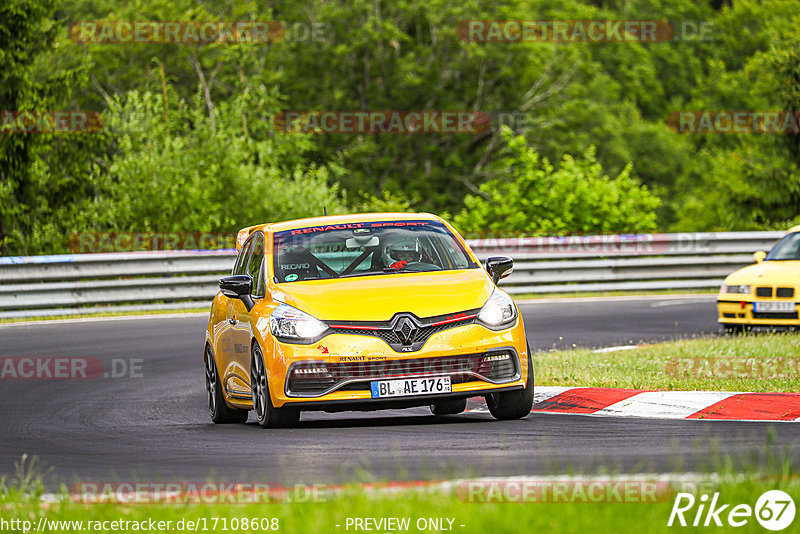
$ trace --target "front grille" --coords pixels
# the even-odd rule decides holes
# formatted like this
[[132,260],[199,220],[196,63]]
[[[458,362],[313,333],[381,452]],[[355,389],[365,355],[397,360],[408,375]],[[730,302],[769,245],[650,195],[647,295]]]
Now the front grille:
[[751,315],[756,319],[798,319],[798,313],[796,312],[783,313],[773,312],[755,312]]
[[723,313],[723,317],[726,318],[735,318],[736,316],[736,314],[734,313]]
[[516,365],[513,359],[498,361],[484,362],[479,365],[477,372],[480,376],[485,376],[495,381],[510,378],[516,376]]
[[[377,337],[383,340],[390,345],[400,345],[403,343],[398,334],[389,328],[367,329],[333,327],[335,331],[348,334]],[[472,324],[475,320],[472,318],[462,320],[445,324],[420,327],[414,339],[414,343],[423,343],[434,334],[452,328]]]
[[781,298],[790,298],[794,297],[795,292],[794,288],[788,287],[778,287],[776,290],[776,297]]
[[[518,375],[517,359],[514,351],[506,350],[478,354],[425,358],[330,363],[324,364],[324,371],[320,373],[306,374],[298,371],[308,367],[323,367],[320,362],[298,365],[292,368],[289,374],[287,388],[288,392],[301,395],[318,394],[334,389],[350,391],[368,391],[372,380],[390,379],[399,377],[440,376],[451,376],[451,383],[460,383],[478,380],[497,382],[509,381]],[[509,357],[505,359],[496,359],[505,355]]]
[[756,290],[756,295],[759,297],[768,297],[766,298],[772,297],[772,287],[757,287]]
[[292,392],[300,394],[314,393],[327,390],[334,385],[335,381],[332,377],[296,377],[290,381],[290,388]]
[[335,333],[375,337],[382,340],[397,352],[407,353],[419,351],[430,337],[439,332],[458,327],[473,324],[479,310],[477,309],[458,313],[420,319],[411,313],[403,312],[397,314],[389,321],[370,322],[356,321],[329,321],[329,328]]

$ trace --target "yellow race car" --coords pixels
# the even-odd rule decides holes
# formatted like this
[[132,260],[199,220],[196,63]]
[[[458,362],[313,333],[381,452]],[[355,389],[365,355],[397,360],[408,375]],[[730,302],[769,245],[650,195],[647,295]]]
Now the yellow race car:
[[800,226],[794,226],[769,252],[759,251],[754,254],[755,264],[743,268],[729,275],[722,286],[718,298],[718,320],[728,332],[738,332],[754,326],[785,327],[800,327],[797,308],[798,294],[800,290]]
[[465,410],[467,397],[484,396],[491,414],[498,419],[518,419],[530,413],[533,399],[533,378],[531,358],[520,313],[512,298],[495,284],[512,271],[513,261],[506,257],[489,258],[484,269],[463,238],[447,222],[430,214],[364,214],[324,217],[253,226],[240,230],[237,246],[239,253],[230,276],[220,279],[220,292],[214,297],[205,338],[204,358],[209,408],[214,423],[245,422],[251,409],[262,428],[295,424],[303,410],[346,411],[430,406],[435,415],[457,414]]

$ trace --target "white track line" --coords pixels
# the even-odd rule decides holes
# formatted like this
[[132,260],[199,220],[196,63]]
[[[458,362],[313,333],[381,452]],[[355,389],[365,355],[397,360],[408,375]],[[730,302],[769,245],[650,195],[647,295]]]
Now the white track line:
[[[661,301],[653,303],[649,306],[656,308],[658,307],[673,306],[692,304],[699,302],[703,302],[711,299],[695,297],[691,298],[688,298],[676,300]],[[715,297],[717,295],[711,295]]]
[[683,419],[707,407],[737,394],[733,392],[712,392],[694,391],[690,392],[678,391],[665,391],[661,392],[643,392],[599,410],[591,414],[598,416],[633,417],[652,417],[674,419]]
[[628,295],[612,296],[590,297],[555,297],[549,298],[515,299],[516,303],[521,306],[540,304],[577,303],[598,302],[619,301],[656,300],[667,301],[693,299],[697,301],[708,300],[716,300],[718,293],[687,294],[669,295],[670,294],[658,295]]
[[591,351],[594,353],[607,353],[619,351],[632,350],[640,348],[645,345],[622,345],[620,346],[615,346],[598,349]]

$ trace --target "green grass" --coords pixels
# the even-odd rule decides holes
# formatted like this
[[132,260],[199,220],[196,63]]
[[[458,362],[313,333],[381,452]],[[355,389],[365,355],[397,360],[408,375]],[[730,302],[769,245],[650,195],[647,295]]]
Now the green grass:
[[[429,530],[417,530],[415,523],[421,518],[452,518],[452,532],[481,534],[535,532],[561,533],[588,532],[603,534],[670,532],[693,529],[667,528],[667,523],[674,501],[674,493],[657,498],[655,502],[598,503],[594,502],[574,502],[476,503],[466,502],[462,493],[437,490],[418,490],[376,495],[358,491],[318,502],[245,504],[85,504],[65,501],[43,504],[34,497],[25,498],[15,491],[7,492],[0,500],[0,515],[4,520],[25,519],[36,525],[42,516],[51,521],[136,521],[149,520],[171,522],[162,532],[193,531],[174,527],[181,520],[206,521],[197,531],[219,534],[226,532],[271,532],[259,528],[232,529],[233,520],[277,519],[278,532],[290,534],[316,534],[356,532],[347,526],[348,518],[410,518],[411,528],[406,532],[436,532]],[[800,494],[800,479],[786,472],[766,476],[724,477],[717,481],[704,483],[693,495],[720,493],[719,503],[746,504],[754,507],[759,495],[768,490],[780,489],[797,498]],[[752,516],[745,527],[736,530],[740,532],[765,532]],[[80,532],[80,530],[54,526],[49,532]],[[131,532],[135,529],[117,529],[110,532]],[[697,506],[687,516],[691,523]],[[713,527],[713,531],[728,531]]]
[[777,334],[752,334],[692,339],[656,344],[634,349],[597,354],[590,349],[557,350],[533,354],[537,385],[581,386],[659,390],[698,390],[754,392],[800,392],[800,335],[795,333]]

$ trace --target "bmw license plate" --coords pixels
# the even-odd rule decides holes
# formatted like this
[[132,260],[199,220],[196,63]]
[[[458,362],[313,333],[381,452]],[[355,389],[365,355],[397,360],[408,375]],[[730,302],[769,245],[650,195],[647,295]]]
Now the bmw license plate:
[[379,398],[434,394],[451,392],[451,382],[450,377],[431,377],[429,378],[417,378],[375,381],[371,382],[371,390],[372,398]]
[[795,302],[753,302],[753,311],[756,312],[787,313],[791,313],[795,312]]

